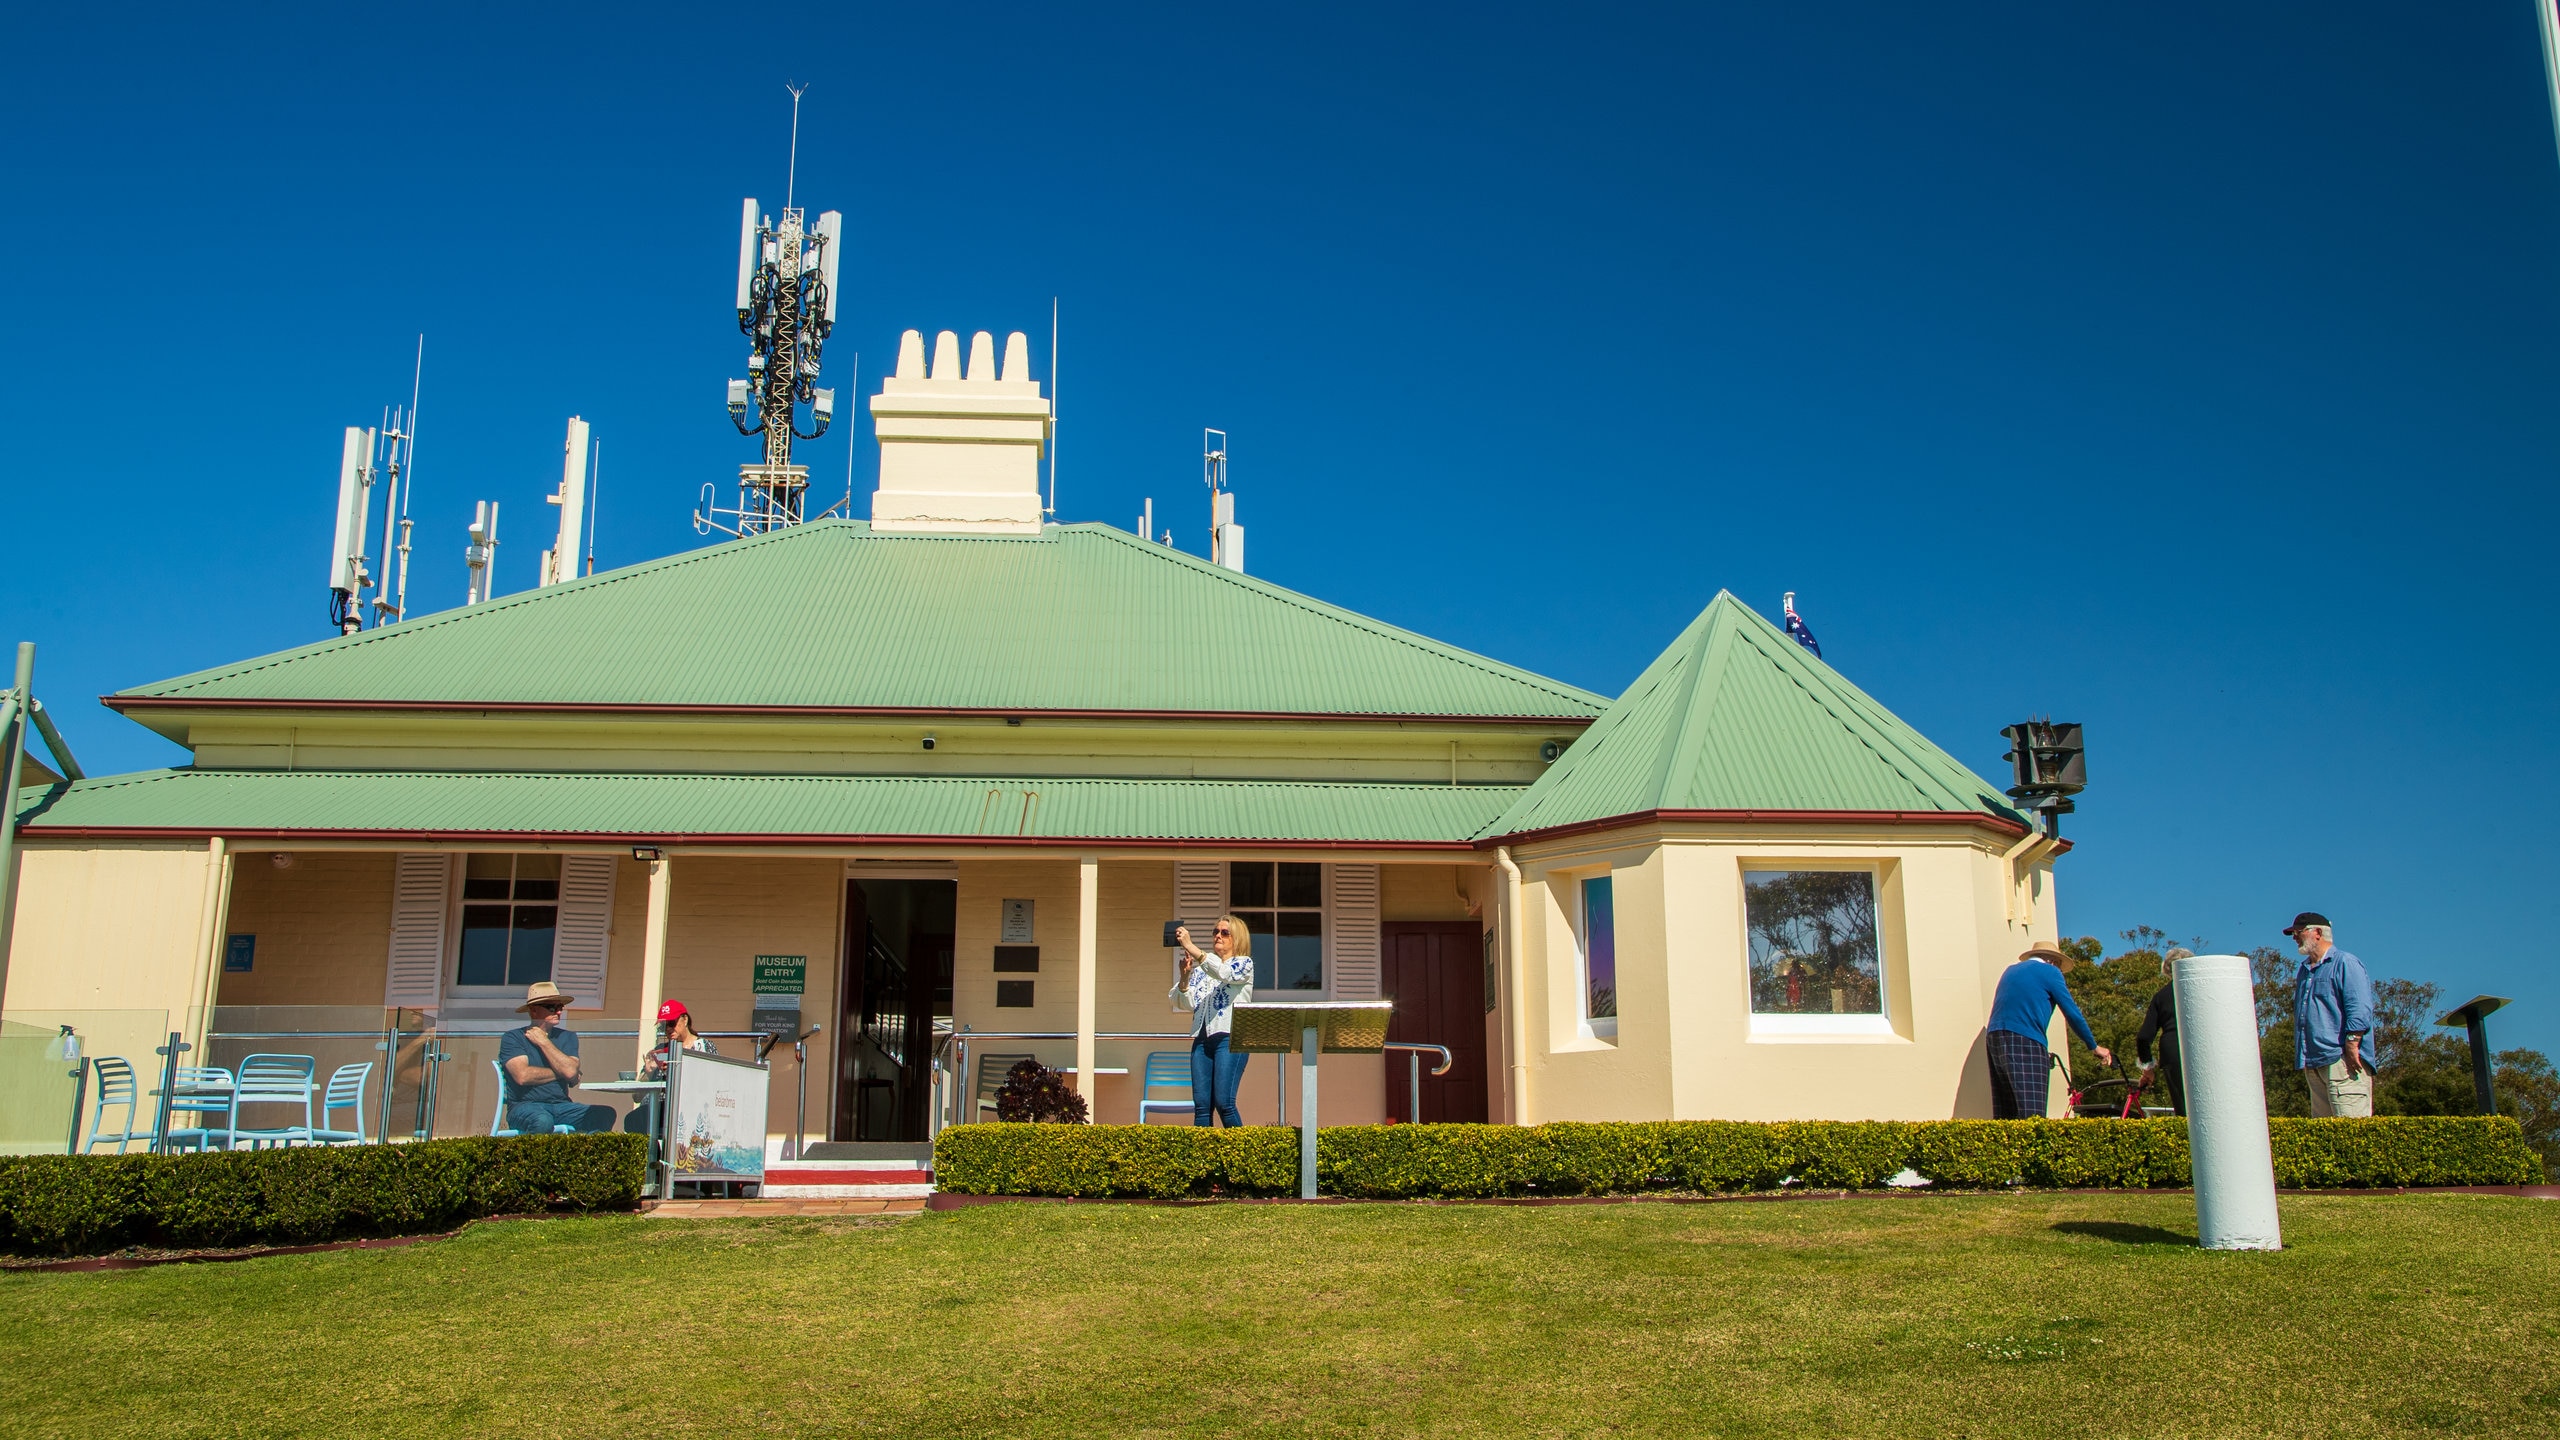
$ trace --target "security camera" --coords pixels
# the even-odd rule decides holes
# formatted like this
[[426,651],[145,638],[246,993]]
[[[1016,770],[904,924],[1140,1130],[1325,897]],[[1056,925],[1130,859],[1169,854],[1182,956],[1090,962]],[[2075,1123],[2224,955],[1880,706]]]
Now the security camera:
[[924,750],[930,751],[936,748],[936,737],[929,733],[922,737],[921,743]]
[[1565,742],[1553,739],[1549,739],[1540,746],[1539,754],[1542,761],[1552,763],[1560,757],[1565,747]]

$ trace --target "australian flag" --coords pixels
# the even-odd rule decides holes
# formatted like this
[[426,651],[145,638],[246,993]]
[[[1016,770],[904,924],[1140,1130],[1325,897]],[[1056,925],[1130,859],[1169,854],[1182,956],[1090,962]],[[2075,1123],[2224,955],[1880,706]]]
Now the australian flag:
[[1819,659],[1822,653],[1818,640],[1796,611],[1794,604],[1794,592],[1786,592],[1783,603],[1785,632]]

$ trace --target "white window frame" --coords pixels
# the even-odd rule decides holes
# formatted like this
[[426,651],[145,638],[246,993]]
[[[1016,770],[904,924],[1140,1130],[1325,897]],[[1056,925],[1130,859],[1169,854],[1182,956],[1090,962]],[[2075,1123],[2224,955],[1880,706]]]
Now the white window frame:
[[[516,905],[545,903],[540,901],[494,900],[466,900],[469,856],[475,854],[503,854],[510,857],[510,892],[516,865],[524,855],[560,853],[535,850],[476,850],[454,853],[448,873],[448,918],[442,965],[441,990],[446,999],[458,1001],[520,1000],[526,991],[522,985],[465,986],[458,979],[464,933],[463,916],[466,904],[487,905],[504,903],[510,907],[510,921]],[[553,967],[556,974],[558,963],[558,910],[563,902],[557,898],[550,902],[555,908]]]
[[[1892,958],[1889,952],[1884,866],[1876,861],[1757,858],[1741,859],[1735,872],[1742,926],[1741,979],[1750,1038],[1757,1040],[1900,1039],[1892,1014]],[[1865,874],[1869,881],[1876,912],[1877,981],[1879,1012],[1872,1014],[1782,1013],[1757,1011],[1752,997],[1749,874],[1805,871]]]
[[[1591,930],[1587,904],[1587,883],[1593,880],[1607,881],[1611,887],[1611,914],[1613,965],[1618,962],[1615,927],[1615,901],[1614,868],[1602,868],[1572,872],[1566,877],[1572,888],[1572,926],[1576,964],[1576,990],[1575,1011],[1580,1034],[1587,1038],[1613,1042],[1617,1039],[1620,1016],[1594,1017],[1589,1013],[1591,989],[1590,952]],[[1623,975],[1613,981],[1619,1012],[1623,1013]]]
[[[1267,940],[1275,949],[1269,957],[1255,953],[1255,983],[1253,998],[1256,1003],[1286,1003],[1292,1001],[1330,1000],[1333,996],[1337,974],[1330,866],[1320,862],[1231,859],[1220,861],[1220,877],[1226,900],[1221,913],[1236,913],[1239,909],[1233,898],[1231,865],[1241,864],[1317,863],[1325,873],[1320,879],[1319,906],[1279,906],[1275,879],[1274,902],[1268,913],[1316,913],[1320,916],[1321,961],[1325,985],[1315,990],[1281,989],[1266,986],[1263,981],[1276,975],[1276,930],[1254,936],[1257,945]],[[1273,965],[1266,969],[1266,957]]]

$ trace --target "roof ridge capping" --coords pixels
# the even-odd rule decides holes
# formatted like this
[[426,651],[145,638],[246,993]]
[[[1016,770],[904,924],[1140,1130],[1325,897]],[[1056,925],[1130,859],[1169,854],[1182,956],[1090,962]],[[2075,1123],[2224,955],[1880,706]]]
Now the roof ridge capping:
[[1616,818],[1667,812],[1852,815],[1974,814],[2008,828],[2026,822],[1988,783],[1737,598],[1723,589],[1506,814],[1484,833],[1486,838],[1542,832]]
[[1523,682],[1570,700],[1605,710],[1609,697],[1355,611],[1252,575],[1229,569],[1170,545],[1144,539],[1107,522],[1089,521],[1058,526],[1065,533],[1107,537],[1119,544],[1135,547],[1155,558],[1174,560],[1189,569],[1297,607],[1323,618],[1350,625],[1442,658],[1455,659],[1507,679]]
[[[1043,713],[1423,718],[1582,726],[1607,707],[1606,697],[1143,540],[1099,521],[1047,527],[1039,535],[876,531],[863,520],[837,519],[747,537],[122,690],[104,700],[139,717],[200,704],[245,707],[765,710],[838,713]],[[750,618],[787,611],[806,618],[791,627],[757,626]]]

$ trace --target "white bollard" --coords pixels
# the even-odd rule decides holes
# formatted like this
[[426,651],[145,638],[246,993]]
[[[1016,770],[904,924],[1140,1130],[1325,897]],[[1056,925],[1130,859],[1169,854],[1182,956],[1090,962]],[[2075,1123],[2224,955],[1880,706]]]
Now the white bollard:
[[2177,1027],[2189,1113],[2189,1135],[2200,1246],[2214,1249],[2282,1249],[2249,960],[2241,956],[2215,955],[2176,959],[2173,974]]

